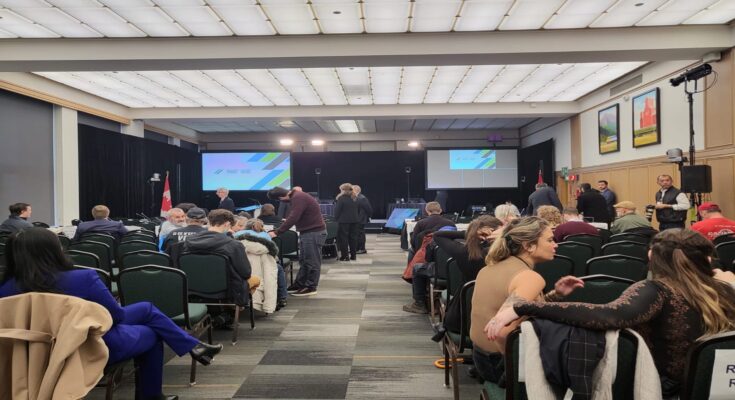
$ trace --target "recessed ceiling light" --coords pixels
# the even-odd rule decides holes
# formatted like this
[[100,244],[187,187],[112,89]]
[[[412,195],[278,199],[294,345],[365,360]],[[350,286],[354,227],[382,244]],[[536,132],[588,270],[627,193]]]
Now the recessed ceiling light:
[[291,139],[282,139],[279,141],[281,145],[289,146],[293,144],[295,142]]
[[280,121],[278,124],[279,126],[284,127],[292,127],[296,124],[292,121],[288,120],[284,121]]
[[419,142],[417,141],[412,141],[408,143],[408,147],[410,147],[415,148],[419,146]]
[[339,10],[334,10],[332,13],[336,15],[340,15],[342,12]]
[[639,7],[643,6],[646,3],[642,2],[640,2],[635,4],[634,5],[634,6]]
[[320,139],[315,139],[311,141],[311,144],[315,146],[320,146],[325,144],[324,140]]

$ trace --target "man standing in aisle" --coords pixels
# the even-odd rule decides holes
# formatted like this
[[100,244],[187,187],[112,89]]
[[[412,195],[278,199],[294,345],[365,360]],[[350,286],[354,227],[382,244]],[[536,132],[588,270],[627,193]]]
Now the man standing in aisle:
[[604,180],[599,180],[597,183],[598,189],[600,193],[605,199],[608,208],[608,212],[610,216],[610,221],[614,220],[616,216],[616,211],[615,213],[614,205],[616,202],[616,195],[613,191],[609,189],[608,185],[608,181]]
[[656,203],[655,207],[656,211],[656,217],[659,223],[659,231],[672,228],[685,228],[685,222],[688,210],[690,206],[687,196],[677,188],[673,186],[673,178],[669,175],[664,174],[657,177],[657,182],[661,188],[655,195]]
[[311,296],[317,294],[317,287],[319,282],[322,258],[321,257],[322,249],[327,235],[326,227],[318,202],[310,195],[294,188],[290,191],[280,187],[276,187],[267,192],[268,199],[290,203],[290,210],[286,219],[277,230],[269,232],[270,237],[275,237],[284,233],[295,225],[299,235],[299,263],[300,267],[295,282],[287,290],[294,296]]
[[217,208],[220,209],[224,209],[234,213],[235,205],[233,200],[229,196],[228,198],[229,190],[226,188],[222,187],[216,190],[216,195],[220,198],[220,202]]
[[357,254],[366,254],[366,249],[365,245],[366,243],[365,228],[367,223],[369,223],[372,212],[372,208],[370,203],[366,196],[361,193],[361,187],[358,185],[353,185],[353,192],[357,194],[358,216],[360,220],[359,224],[358,233]]

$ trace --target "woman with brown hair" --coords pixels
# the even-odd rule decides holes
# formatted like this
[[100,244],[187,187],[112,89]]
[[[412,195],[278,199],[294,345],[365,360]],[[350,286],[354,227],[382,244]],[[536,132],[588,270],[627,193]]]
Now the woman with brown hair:
[[706,238],[691,230],[670,229],[660,233],[653,238],[649,252],[649,265],[653,279],[641,281],[632,285],[615,301],[602,305],[579,303],[542,303],[521,299],[498,312],[485,328],[487,337],[491,339],[508,329],[505,325],[522,316],[535,316],[585,328],[600,330],[634,328],[647,340],[661,379],[663,397],[675,396],[679,392],[684,373],[687,352],[697,340],[705,336],[735,329],[735,290],[730,284],[716,279],[710,263],[714,248]]
[[555,206],[547,205],[538,208],[537,212],[537,216],[547,221],[552,229],[553,230],[563,222],[561,213]]
[[356,260],[357,238],[360,221],[358,211],[357,196],[354,192],[351,183],[344,183],[339,186],[340,193],[336,198],[336,202],[334,210],[334,217],[338,224],[337,243],[341,254],[340,261],[345,261]]

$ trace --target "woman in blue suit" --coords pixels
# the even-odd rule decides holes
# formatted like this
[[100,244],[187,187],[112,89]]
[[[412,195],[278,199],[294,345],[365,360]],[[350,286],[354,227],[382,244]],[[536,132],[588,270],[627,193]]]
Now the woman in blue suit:
[[74,296],[103,305],[112,315],[113,327],[102,337],[109,349],[109,365],[134,357],[139,368],[139,384],[136,398],[174,400],[177,396],[166,396],[162,394],[163,349],[164,341],[179,357],[188,353],[201,364],[208,365],[214,356],[221,351],[222,345],[210,345],[203,343],[186,333],[150,303],[144,302],[121,307],[93,270],[73,270],[71,262],[64,254],[57,236],[45,228],[29,228],[10,237],[6,245],[7,268],[5,281],[0,284],[0,298],[27,292],[48,292]]

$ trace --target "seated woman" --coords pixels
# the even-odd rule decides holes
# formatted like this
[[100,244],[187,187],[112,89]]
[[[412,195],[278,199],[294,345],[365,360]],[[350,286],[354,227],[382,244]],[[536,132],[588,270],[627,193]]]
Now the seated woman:
[[[491,236],[495,230],[501,227],[502,223],[497,218],[487,215],[483,215],[471,221],[466,231],[441,230],[434,232],[432,236],[434,243],[451,257],[455,259],[463,277],[463,281],[459,287],[465,283],[474,280],[479,270],[486,265],[484,259],[487,253]],[[426,305],[427,299],[427,288],[430,280],[434,275],[435,271],[431,270],[424,273],[414,269],[412,284],[414,301],[404,306],[404,311],[424,314],[429,312]],[[466,243],[460,243],[454,239],[464,239]]]
[[[499,381],[504,369],[502,358],[505,346],[505,336],[501,335],[491,341],[483,330],[490,319],[506,304],[511,304],[523,299],[528,300],[540,300],[545,283],[544,279],[533,270],[535,264],[553,259],[557,245],[554,241],[548,222],[538,217],[526,217],[511,221],[503,230],[501,236],[494,240],[486,258],[487,266],[481,269],[477,276],[472,301],[470,336],[473,343],[473,359],[478,373],[484,380],[496,383]],[[555,289],[562,293],[568,294],[575,278],[570,279],[562,278],[557,284]],[[501,333],[506,334],[513,330],[518,323],[514,323],[504,329]]]
[[538,208],[537,212],[537,216],[547,221],[553,232],[556,228],[556,227],[562,224],[562,216],[558,208],[554,206],[549,205],[545,205]]
[[497,205],[494,211],[494,216],[499,219],[504,226],[516,219],[520,217],[520,213],[517,207],[511,203]]
[[48,292],[75,296],[104,306],[112,315],[113,327],[102,337],[109,349],[108,366],[134,357],[139,367],[140,385],[136,387],[137,397],[144,399],[177,399],[177,396],[166,396],[162,394],[163,346],[164,342],[179,356],[189,353],[196,361],[209,366],[213,357],[222,350],[222,345],[210,345],[203,343],[186,333],[150,303],[144,302],[120,307],[94,270],[74,270],[70,261],[64,254],[59,240],[51,231],[41,228],[29,228],[10,237],[6,245],[7,272],[5,281],[0,286],[0,298],[27,292]]
[[[260,238],[268,242],[272,242],[271,236],[265,231],[263,221],[257,218],[252,218],[247,220],[242,228],[245,228],[234,233],[234,237],[238,240],[243,240],[245,235]],[[276,312],[287,305],[287,289],[285,272],[280,262],[276,261],[277,271],[277,299]],[[277,250],[275,256],[277,259]]]
[[684,376],[687,352],[701,337],[735,329],[735,290],[729,283],[718,280],[710,265],[714,246],[705,238],[692,230],[668,229],[654,236],[649,254],[652,279],[638,282],[632,285],[615,301],[602,305],[579,303],[542,303],[520,299],[498,312],[485,328],[487,338],[501,337],[511,328],[504,326],[520,316],[535,316],[576,326],[601,330],[634,328],[646,339],[661,378],[662,392],[665,398],[676,396]]

